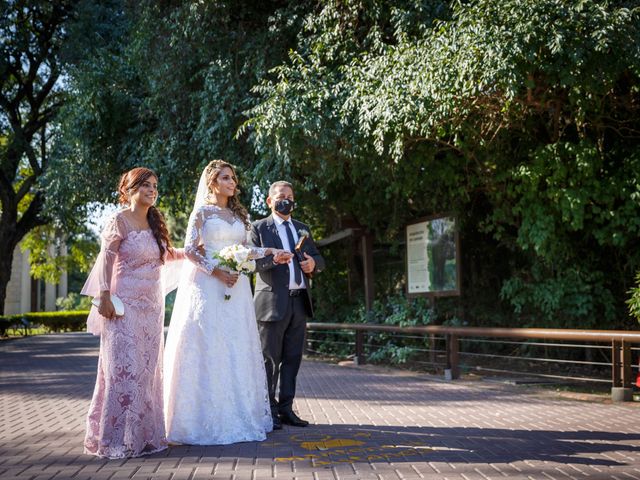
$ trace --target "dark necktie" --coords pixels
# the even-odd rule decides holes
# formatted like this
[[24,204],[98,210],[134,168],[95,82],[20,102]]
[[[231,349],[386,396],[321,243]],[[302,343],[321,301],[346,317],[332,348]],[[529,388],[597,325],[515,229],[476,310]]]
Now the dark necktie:
[[287,237],[291,250],[294,254],[292,261],[294,270],[294,278],[297,285],[302,285],[302,272],[295,253],[295,243],[292,231],[291,230],[291,225],[289,221],[284,221],[283,224],[287,233]]

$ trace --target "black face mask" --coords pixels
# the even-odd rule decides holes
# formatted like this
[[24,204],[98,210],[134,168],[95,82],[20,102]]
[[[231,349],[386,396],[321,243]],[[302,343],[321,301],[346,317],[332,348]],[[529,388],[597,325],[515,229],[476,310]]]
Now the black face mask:
[[292,200],[286,199],[282,199],[276,201],[274,205],[275,211],[283,215],[289,215],[294,208],[295,204]]

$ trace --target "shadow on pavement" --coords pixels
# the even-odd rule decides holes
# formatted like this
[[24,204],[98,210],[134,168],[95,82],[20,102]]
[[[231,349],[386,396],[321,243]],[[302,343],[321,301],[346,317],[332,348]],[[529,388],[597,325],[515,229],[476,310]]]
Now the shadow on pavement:
[[91,398],[96,376],[99,338],[85,333],[59,334],[39,335],[35,337],[27,337],[0,343],[0,389],[4,394],[13,393],[29,393],[54,396],[76,396],[80,398]]
[[167,458],[194,457],[254,457],[272,460],[274,464],[292,462],[309,462],[315,465],[330,465],[342,463],[373,462],[439,462],[462,463],[509,463],[523,461],[535,461],[606,466],[619,466],[625,464],[604,456],[609,452],[635,452],[639,447],[630,443],[640,441],[640,434],[582,431],[566,432],[545,430],[539,431],[475,428],[387,427],[344,425],[316,425],[305,429],[288,429],[270,434],[266,442],[238,444],[225,446],[175,446],[155,456]]
[[[232,463],[245,459],[260,465],[282,465],[285,469],[293,462],[297,468],[330,466],[353,463],[393,464],[426,462],[455,464],[464,472],[464,464],[502,464],[520,462],[539,462],[610,467],[628,465],[608,457],[608,453],[637,452],[640,434],[630,434],[590,431],[561,432],[549,430],[539,431],[473,428],[387,427],[344,425],[316,425],[303,429],[287,429],[270,434],[265,442],[251,442],[220,446],[201,446],[179,445],[153,455],[127,460],[107,460],[81,454],[82,438],[69,438],[68,434],[56,435],[56,441],[69,445],[76,444],[65,456],[47,455],[40,461],[30,461],[32,468],[62,464],[99,464],[125,467],[133,464],[172,460],[178,463],[185,458],[191,458],[199,464]],[[5,443],[0,449],[3,458],[24,454],[24,447],[15,447]],[[47,441],[44,435],[34,433],[26,442],[32,445]]]

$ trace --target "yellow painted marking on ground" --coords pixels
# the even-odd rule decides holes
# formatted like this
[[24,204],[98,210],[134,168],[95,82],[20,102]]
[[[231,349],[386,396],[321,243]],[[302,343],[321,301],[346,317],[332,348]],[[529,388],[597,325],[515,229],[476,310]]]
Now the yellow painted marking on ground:
[[[418,442],[409,442],[409,446],[405,444],[395,445],[378,445],[366,446],[366,442],[349,438],[333,438],[329,435],[313,434],[309,435],[294,435],[289,438],[295,443],[299,443],[300,447],[306,450],[315,452],[288,457],[276,457],[275,462],[288,462],[310,460],[315,465],[328,465],[338,463],[365,462],[375,460],[385,460],[418,454],[415,450],[434,450]],[[369,438],[371,434],[363,433],[354,436]],[[343,458],[335,458],[343,455]],[[400,451],[394,449],[403,449]]]
[[330,439],[332,440],[316,441],[311,441],[303,442],[299,445],[306,450],[327,450],[332,448],[341,447],[345,447],[360,446],[365,444],[365,442],[357,440],[347,439]]
[[295,442],[316,441],[324,441],[333,438],[329,435],[323,434],[303,434],[301,435],[292,435],[288,438]]
[[368,455],[354,456],[350,455],[344,458],[339,458],[331,457],[337,452],[330,452],[314,454],[306,454],[301,456],[285,457],[277,457],[273,460],[277,462],[287,462],[307,460],[313,460],[314,465],[323,465],[335,463],[344,463],[361,462],[375,460],[387,460],[391,458],[398,458],[415,455],[415,449],[413,448],[406,450],[391,452],[383,452],[375,448],[367,449],[367,450],[378,451],[378,453]]

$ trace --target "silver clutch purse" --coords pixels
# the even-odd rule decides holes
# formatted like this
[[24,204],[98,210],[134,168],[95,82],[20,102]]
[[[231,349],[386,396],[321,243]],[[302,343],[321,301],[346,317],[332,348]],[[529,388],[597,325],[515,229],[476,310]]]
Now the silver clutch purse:
[[[116,316],[124,316],[124,305],[121,299],[115,295],[111,295],[111,301],[115,309]],[[99,308],[100,304],[100,300],[98,297],[94,297],[91,302],[95,307]]]

